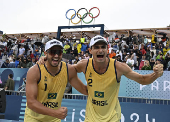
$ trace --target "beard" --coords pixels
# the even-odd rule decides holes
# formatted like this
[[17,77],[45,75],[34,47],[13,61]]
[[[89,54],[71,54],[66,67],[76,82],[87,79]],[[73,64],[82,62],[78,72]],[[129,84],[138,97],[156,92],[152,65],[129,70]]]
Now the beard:
[[58,67],[59,63],[60,65],[61,59],[62,58],[58,58],[58,60],[56,64],[51,63],[53,62],[53,58],[49,58],[47,54],[47,60],[49,63],[51,67]]

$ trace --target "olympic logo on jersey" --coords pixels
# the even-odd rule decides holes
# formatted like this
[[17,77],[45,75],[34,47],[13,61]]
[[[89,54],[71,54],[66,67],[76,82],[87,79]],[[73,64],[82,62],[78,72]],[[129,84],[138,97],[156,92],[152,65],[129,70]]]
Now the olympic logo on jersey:
[[[81,20],[86,24],[88,24],[92,22],[94,18],[97,18],[99,16],[100,12],[99,8],[95,7],[92,7],[89,11],[85,8],[80,8],[77,12],[76,14],[76,10],[74,9],[71,9],[67,10],[66,14],[65,15],[67,19],[71,20],[72,24],[76,24],[77,24],[81,22]],[[93,10],[94,8],[98,9],[99,13],[95,16],[93,16],[93,14],[91,12],[92,8]],[[70,11],[73,10],[75,13],[70,17],[72,18],[68,18],[67,15],[69,11]],[[91,18],[92,19],[88,22],[85,22],[84,20],[87,16],[88,14]],[[75,23],[72,21],[76,16],[77,15],[77,16],[80,20],[76,23]],[[86,10],[86,13],[82,15],[84,16],[82,16],[79,14],[80,10],[84,10],[83,9]]]

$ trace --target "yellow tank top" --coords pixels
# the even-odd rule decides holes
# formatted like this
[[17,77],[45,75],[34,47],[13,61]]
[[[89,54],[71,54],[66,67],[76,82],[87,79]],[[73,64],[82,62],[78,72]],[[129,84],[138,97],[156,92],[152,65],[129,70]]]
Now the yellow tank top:
[[98,74],[95,70],[93,64],[93,60],[91,57],[88,61],[86,70],[85,75],[87,83],[88,91],[88,98],[86,108],[86,112],[85,121],[83,122],[120,122],[121,116],[121,110],[118,98],[118,95],[120,83],[121,82],[117,81],[117,75],[115,65],[116,60],[112,59],[109,59],[108,67],[107,68],[106,72],[102,74]]
[[[54,76],[53,76],[50,74],[45,66],[46,65],[39,65],[37,64],[40,70],[40,80],[38,83],[38,91],[37,100],[43,104],[43,105],[52,109],[57,109],[61,107],[61,104],[63,96],[68,80],[68,74],[67,65],[65,62],[61,62],[61,65],[59,73],[58,73]],[[25,119],[24,121],[28,120],[28,121],[30,120],[34,122],[40,121],[45,122],[61,122],[61,120],[57,118],[56,118],[46,115],[39,114],[33,111],[26,106],[25,113]]]

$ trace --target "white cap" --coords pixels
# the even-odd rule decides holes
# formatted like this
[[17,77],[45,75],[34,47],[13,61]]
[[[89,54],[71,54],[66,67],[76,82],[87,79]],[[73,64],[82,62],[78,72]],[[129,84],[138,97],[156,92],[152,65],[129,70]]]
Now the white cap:
[[107,45],[107,42],[105,38],[100,35],[96,35],[98,36],[93,37],[90,42],[90,47],[94,45],[96,43],[100,41],[101,42],[105,42]]
[[55,39],[51,39],[53,40],[48,41],[45,46],[45,51],[46,51],[52,47],[55,46],[61,46],[59,47],[63,48],[63,46],[62,42],[59,41]]

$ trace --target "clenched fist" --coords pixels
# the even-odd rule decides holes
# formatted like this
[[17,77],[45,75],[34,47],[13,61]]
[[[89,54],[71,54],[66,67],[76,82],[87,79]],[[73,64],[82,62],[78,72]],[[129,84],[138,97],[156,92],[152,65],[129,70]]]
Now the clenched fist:
[[57,110],[58,112],[57,118],[61,119],[65,119],[65,118],[67,115],[68,110],[67,107],[61,107]]
[[161,76],[163,75],[163,64],[158,64],[153,67],[153,70],[159,78]]
[[51,116],[55,117],[59,119],[65,119],[67,115],[68,110],[67,107],[61,107],[56,110],[53,110],[53,114]]

